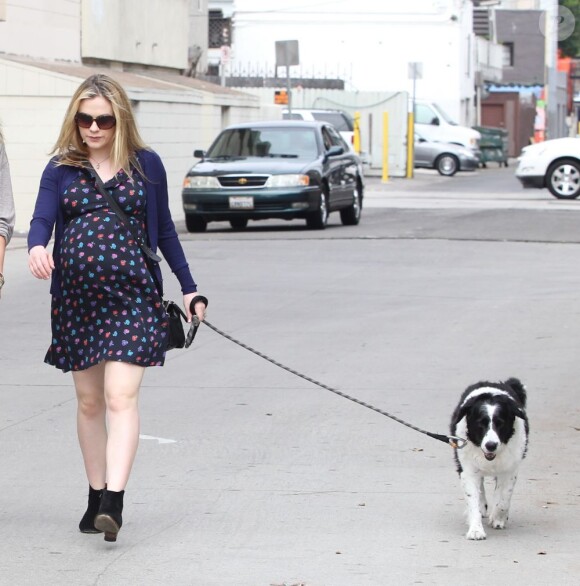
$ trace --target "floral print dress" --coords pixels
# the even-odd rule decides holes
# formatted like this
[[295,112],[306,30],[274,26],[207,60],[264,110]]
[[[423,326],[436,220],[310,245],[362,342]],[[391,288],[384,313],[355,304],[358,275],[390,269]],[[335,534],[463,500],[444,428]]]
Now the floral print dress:
[[[80,175],[61,195],[60,205],[64,213],[65,226],[62,239],[59,269],[61,273],[62,297],[53,297],[51,310],[52,342],[44,361],[65,372],[84,370],[105,360],[120,361],[146,366],[160,366],[164,364],[168,323],[159,293],[141,250],[129,231],[110,208],[106,199],[97,191],[92,171]],[[137,172],[132,179],[124,171],[120,172],[105,184],[130,220],[134,231],[145,235],[146,201],[146,189]]]

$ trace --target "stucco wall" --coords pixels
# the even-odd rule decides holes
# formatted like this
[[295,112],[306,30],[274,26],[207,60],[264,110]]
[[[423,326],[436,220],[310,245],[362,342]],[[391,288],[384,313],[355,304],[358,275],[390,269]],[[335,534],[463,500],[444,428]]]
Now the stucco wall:
[[7,3],[5,11],[6,21],[0,21],[0,53],[7,53],[25,55],[37,58],[79,61],[81,57],[80,31],[81,27],[81,0],[53,0],[41,2],[37,0],[20,0]]
[[189,13],[189,0],[147,0],[146,4],[141,0],[82,0],[82,55],[84,59],[90,58],[180,69],[186,69],[188,65]]

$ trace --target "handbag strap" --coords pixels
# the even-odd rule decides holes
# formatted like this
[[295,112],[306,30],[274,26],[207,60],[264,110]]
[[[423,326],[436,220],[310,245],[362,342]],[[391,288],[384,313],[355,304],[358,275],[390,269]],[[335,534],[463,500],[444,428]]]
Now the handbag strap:
[[99,193],[106,198],[111,208],[121,221],[124,226],[131,234],[145,255],[152,260],[157,263],[161,262],[162,258],[155,253],[147,244],[134,230],[133,226],[126,215],[122,210],[110,192],[105,186],[98,174],[91,165],[90,168],[94,170],[95,184]]

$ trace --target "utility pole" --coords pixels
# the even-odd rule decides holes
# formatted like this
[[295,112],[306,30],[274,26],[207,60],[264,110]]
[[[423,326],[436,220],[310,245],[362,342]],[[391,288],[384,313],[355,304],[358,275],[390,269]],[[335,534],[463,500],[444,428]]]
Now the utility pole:
[[557,54],[558,32],[558,0],[541,0],[542,8],[545,12],[545,59],[544,80],[546,103],[546,121],[547,139],[558,138],[557,84]]

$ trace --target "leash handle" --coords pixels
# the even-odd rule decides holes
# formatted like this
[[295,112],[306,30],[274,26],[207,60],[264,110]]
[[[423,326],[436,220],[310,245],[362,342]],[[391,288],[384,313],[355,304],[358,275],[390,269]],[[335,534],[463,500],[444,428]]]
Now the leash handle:
[[195,306],[198,302],[203,302],[207,308],[208,304],[208,300],[206,296],[201,295],[197,295],[190,301],[190,311],[192,315],[192,319],[191,326],[186,336],[185,344],[184,348],[189,348],[194,340],[200,324],[200,320],[195,314],[194,310]]

